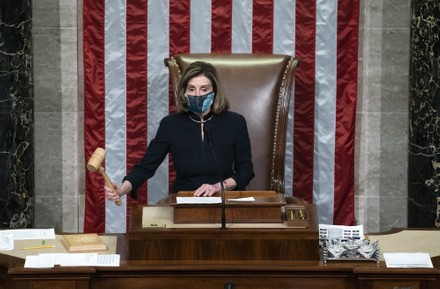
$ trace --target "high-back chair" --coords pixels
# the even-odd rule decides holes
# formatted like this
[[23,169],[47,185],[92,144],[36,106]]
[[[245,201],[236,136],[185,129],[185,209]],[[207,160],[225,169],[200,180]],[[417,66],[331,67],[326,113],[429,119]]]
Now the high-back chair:
[[219,74],[222,88],[230,103],[230,110],[242,114],[247,122],[250,137],[255,176],[246,189],[251,190],[272,190],[284,194],[284,173],[286,142],[286,131],[288,119],[289,106],[294,78],[294,72],[299,62],[296,58],[286,55],[264,54],[178,54],[165,59],[165,64],[169,69],[172,85],[176,94],[181,75],[184,69],[191,63],[199,60],[208,62],[215,66]]

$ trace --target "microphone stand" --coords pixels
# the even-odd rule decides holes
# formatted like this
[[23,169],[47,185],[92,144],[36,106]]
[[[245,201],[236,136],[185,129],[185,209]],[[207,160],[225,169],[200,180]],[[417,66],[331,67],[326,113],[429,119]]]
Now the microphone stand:
[[209,125],[205,125],[203,130],[207,138],[208,142],[215,165],[218,171],[218,173],[220,181],[221,203],[221,229],[224,230],[226,229],[226,224],[225,203],[225,193],[223,180],[220,168],[217,161],[213,148],[211,131],[211,127]]
[[[225,194],[224,185],[220,171],[219,169],[220,184],[221,190],[221,229],[224,230],[226,229],[226,222],[225,205]],[[214,152],[213,155],[213,156],[215,160]],[[216,160],[215,161],[217,164]],[[213,153],[213,150],[212,151]],[[218,165],[217,166],[218,168]]]

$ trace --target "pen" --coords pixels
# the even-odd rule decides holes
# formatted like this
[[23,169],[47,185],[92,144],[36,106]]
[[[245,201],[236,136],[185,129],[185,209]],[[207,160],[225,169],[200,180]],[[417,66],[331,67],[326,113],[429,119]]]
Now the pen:
[[27,250],[42,249],[55,248],[55,246],[51,245],[46,245],[42,246],[38,246],[26,247],[22,248],[22,250]]

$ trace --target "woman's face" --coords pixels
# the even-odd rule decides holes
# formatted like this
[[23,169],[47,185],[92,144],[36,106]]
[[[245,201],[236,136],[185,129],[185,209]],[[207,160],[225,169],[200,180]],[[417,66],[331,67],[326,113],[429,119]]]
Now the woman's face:
[[195,96],[201,96],[213,91],[212,84],[209,78],[205,77],[207,76],[200,75],[193,78],[189,80],[187,84],[185,93],[188,95]]

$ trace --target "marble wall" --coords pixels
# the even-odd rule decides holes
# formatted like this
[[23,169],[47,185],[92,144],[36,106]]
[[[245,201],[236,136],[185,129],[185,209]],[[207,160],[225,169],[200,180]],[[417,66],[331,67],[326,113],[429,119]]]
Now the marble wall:
[[[393,227],[403,227],[407,226],[408,176],[408,141],[409,51],[411,0],[370,0],[361,2],[361,15],[359,55],[359,92],[356,139],[356,222],[364,225],[367,232],[386,231]],[[40,227],[53,226],[67,232],[81,231],[83,219],[84,181],[83,128],[81,33],[81,0],[38,0],[33,3],[33,26],[35,89],[35,185],[36,205],[35,226]]]
[[69,0],[34,0],[32,5],[33,17],[34,64],[35,84],[35,189],[36,193],[35,212],[35,226],[40,227],[54,227],[58,230],[66,232],[74,232],[81,231],[83,219],[81,211],[84,191],[84,172],[82,109],[82,80],[77,76],[82,72],[80,63],[79,52],[81,48],[78,38],[81,34],[79,19],[81,15],[81,3]]
[[34,222],[34,147],[33,140],[34,134],[33,121],[32,36],[32,13],[30,0],[5,0],[0,3],[0,111],[0,228],[21,228],[32,227]]
[[411,40],[410,98],[409,163],[409,225],[415,227],[440,227],[440,93],[440,4],[438,0],[425,0],[421,1],[414,1],[412,8],[411,29],[412,29]]
[[356,130],[356,155],[355,160],[356,166],[355,184],[357,224],[363,224],[367,231],[372,232],[385,231],[395,227],[407,227],[407,198],[408,140],[409,48],[411,0],[372,0],[370,1],[361,1],[361,18],[359,54],[359,75],[358,104]]

